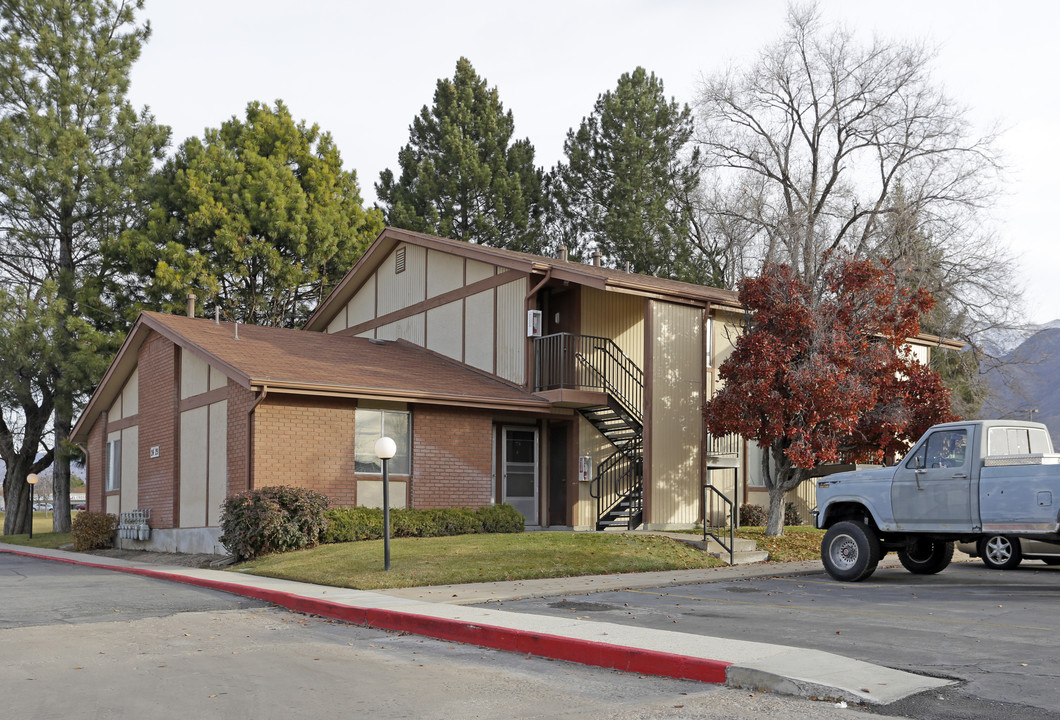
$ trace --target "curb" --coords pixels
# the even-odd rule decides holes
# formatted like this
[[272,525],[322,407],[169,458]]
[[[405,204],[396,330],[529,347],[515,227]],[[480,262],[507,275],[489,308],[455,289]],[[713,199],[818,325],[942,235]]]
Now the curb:
[[263,600],[293,611],[317,615],[384,630],[410,633],[445,641],[462,643],[628,672],[722,684],[727,683],[727,670],[733,663],[540,633],[376,608],[365,608],[278,591],[142,568],[115,566],[6,549],[0,551],[22,556],[126,573],[187,584]]

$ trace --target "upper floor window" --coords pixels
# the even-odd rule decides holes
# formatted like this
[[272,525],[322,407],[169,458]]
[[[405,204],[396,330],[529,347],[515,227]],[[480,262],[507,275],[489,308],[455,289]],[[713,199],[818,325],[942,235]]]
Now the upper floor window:
[[375,455],[375,443],[384,435],[394,439],[398,451],[388,464],[389,472],[400,475],[410,475],[410,412],[401,410],[388,410],[368,408],[357,408],[355,414],[355,473],[382,474],[382,461]]

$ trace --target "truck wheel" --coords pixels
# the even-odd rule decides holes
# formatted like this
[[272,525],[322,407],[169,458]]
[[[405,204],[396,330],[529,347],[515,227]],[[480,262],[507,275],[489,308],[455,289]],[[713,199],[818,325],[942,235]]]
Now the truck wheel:
[[1019,540],[1013,537],[1001,535],[991,535],[980,540],[977,547],[978,553],[983,562],[988,568],[997,569],[1011,569],[1016,567],[1021,563],[1022,555]]
[[836,580],[851,582],[857,582],[867,578],[875,571],[881,556],[880,544],[874,530],[862,523],[854,521],[841,521],[829,528],[823,539],[821,549],[822,562],[828,574]]
[[915,574],[935,574],[946,568],[951,562],[954,551],[954,543],[921,539],[912,542],[903,549],[898,550],[897,554],[903,566],[909,571]]

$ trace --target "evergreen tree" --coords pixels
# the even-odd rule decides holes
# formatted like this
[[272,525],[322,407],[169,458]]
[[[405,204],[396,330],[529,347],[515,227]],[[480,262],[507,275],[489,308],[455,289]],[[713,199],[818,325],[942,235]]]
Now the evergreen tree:
[[358,258],[383,227],[379,210],[365,211],[353,171],[343,171],[341,157],[330,135],[302,122],[295,123],[288,108],[279,100],[274,109],[255,101],[248,105],[245,122],[233,116],[218,129],[207,129],[204,140],[189,138],[156,176],[146,194],[151,206],[145,220],[107,249],[118,270],[136,276],[134,301],[171,312],[182,308],[190,291],[207,303],[211,299],[223,308],[227,317],[251,324],[291,327],[299,326]]
[[[47,384],[54,401],[55,504],[54,529],[63,533],[70,528],[69,469],[71,449],[67,442],[77,406],[99,378],[106,361],[85,363],[78,349],[86,339],[84,317],[103,329],[114,325],[113,313],[101,301],[98,294],[102,273],[100,242],[125,228],[137,211],[135,192],[165,148],[170,130],[157,124],[146,109],[137,113],[126,98],[130,70],[149,34],[149,27],[135,25],[135,15],[144,2],[116,2],[112,0],[5,0],[0,3],[0,283],[13,292],[15,287],[39,288],[54,280],[56,311],[62,313],[48,337],[55,347]],[[25,477],[13,477],[8,482],[25,482]]]
[[424,106],[410,127],[410,142],[399,151],[400,178],[389,169],[383,171],[376,186],[389,225],[497,247],[535,253],[545,249],[541,223],[543,208],[543,172],[534,166],[534,150],[528,139],[513,141],[514,123],[511,111],[505,112],[496,88],[489,88],[466,58],[459,59],[453,79],[439,79],[431,108]]
[[603,254],[606,264],[620,267],[628,262],[634,272],[697,282],[720,283],[707,257],[697,251],[692,201],[698,186],[698,150],[686,150],[693,132],[690,109],[666,98],[662,81],[641,67],[620,77],[616,89],[600,95],[590,116],[584,119],[578,129],[569,131],[564,147],[567,160],[553,170],[549,184],[560,235],[579,257],[595,247]]

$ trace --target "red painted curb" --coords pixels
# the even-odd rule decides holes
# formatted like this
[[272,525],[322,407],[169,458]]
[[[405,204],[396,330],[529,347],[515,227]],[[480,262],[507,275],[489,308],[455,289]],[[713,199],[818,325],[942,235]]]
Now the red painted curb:
[[727,669],[732,663],[547,634],[377,608],[365,608],[279,591],[140,568],[128,568],[4,549],[11,554],[127,573],[199,586],[263,600],[294,611],[313,614],[380,629],[410,633],[447,641],[463,643],[630,672],[724,684]]

